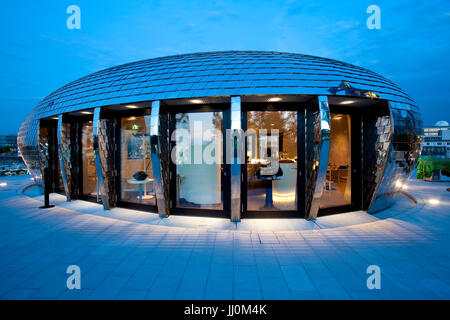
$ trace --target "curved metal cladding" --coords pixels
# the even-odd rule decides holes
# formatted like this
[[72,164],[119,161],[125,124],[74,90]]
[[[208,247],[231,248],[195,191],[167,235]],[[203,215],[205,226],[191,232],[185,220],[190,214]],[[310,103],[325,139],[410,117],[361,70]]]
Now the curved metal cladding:
[[308,150],[312,149],[308,168],[311,168],[311,179],[313,183],[308,190],[310,194],[310,200],[307,202],[310,203],[310,208],[308,211],[308,220],[316,220],[318,213],[321,199],[323,192],[328,164],[330,145],[330,113],[327,96],[319,96],[319,109],[314,118],[312,141],[307,142],[313,144]]
[[38,186],[43,187],[42,174],[40,162],[39,132],[39,119],[34,117],[32,112],[22,124],[19,130],[18,135],[18,146],[21,154],[25,163]]
[[384,160],[385,167],[380,183],[377,183],[377,189],[370,204],[368,211],[372,213],[385,209],[393,204],[396,196],[403,187],[414,169],[418,159],[421,140],[423,134],[422,123],[417,112],[409,105],[402,103],[389,102],[390,116],[389,122],[381,120],[380,125],[384,134],[389,136],[389,146],[384,141],[383,154],[380,158]]
[[152,104],[150,116],[146,115],[145,118],[151,139],[151,156],[155,183],[156,201],[159,215],[162,217],[167,217],[169,213],[169,163],[168,129],[168,122],[167,115],[162,115],[160,111],[160,102],[155,100]]
[[[228,51],[224,52],[196,53],[151,59],[130,63],[99,71],[72,82],[55,91],[42,100],[33,110],[20,129],[18,140],[20,149],[28,166],[40,184],[40,176],[38,148],[39,119],[79,110],[136,102],[212,96],[236,96],[273,94],[303,94],[319,96],[353,96],[390,101],[394,126],[392,145],[390,156],[405,177],[413,166],[416,156],[416,149],[406,155],[405,147],[417,147],[421,128],[420,116],[413,100],[400,88],[389,80],[369,70],[349,64],[329,59],[299,54],[272,52],[246,51]],[[373,206],[378,206],[380,196],[396,190],[391,188],[391,183],[378,181],[380,187],[371,189],[376,195],[365,196]],[[377,165],[374,170],[379,174],[391,167]],[[404,160],[398,160],[402,152]]]
[[60,115],[58,119],[58,153],[60,164],[62,181],[67,200],[67,201],[71,201],[71,186],[70,157],[71,150],[70,143],[70,129],[66,127],[69,125],[63,122],[63,115]]

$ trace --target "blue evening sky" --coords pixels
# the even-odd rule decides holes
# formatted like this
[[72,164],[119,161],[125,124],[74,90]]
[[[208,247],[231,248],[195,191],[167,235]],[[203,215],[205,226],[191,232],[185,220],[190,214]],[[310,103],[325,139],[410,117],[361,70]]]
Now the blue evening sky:
[[[0,34],[0,97],[2,112],[0,119],[0,134],[15,133],[23,120],[40,99],[67,83],[97,70],[141,59],[192,52],[230,50],[267,50],[309,54],[340,60],[370,69],[390,79],[408,92],[421,108],[425,125],[431,125],[440,120],[450,121],[450,41],[450,0],[426,1],[379,1],[375,0],[335,1],[266,1],[262,0],[246,1],[202,1],[184,0],[144,1],[134,0],[44,1],[3,1],[1,5]],[[66,7],[76,3],[81,9],[81,30],[69,30],[66,26]],[[369,30],[366,26],[366,7],[376,3],[381,9],[381,30]]]

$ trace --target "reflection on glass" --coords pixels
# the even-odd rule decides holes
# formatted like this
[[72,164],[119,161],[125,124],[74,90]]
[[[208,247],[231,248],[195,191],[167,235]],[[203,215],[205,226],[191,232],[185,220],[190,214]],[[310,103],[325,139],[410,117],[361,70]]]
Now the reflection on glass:
[[223,163],[222,143],[223,135],[222,131],[223,119],[222,112],[200,112],[196,113],[178,113],[175,117],[177,133],[177,142],[185,138],[182,129],[189,130],[184,132],[189,132],[190,142],[186,146],[181,156],[184,160],[183,163],[176,163],[176,206],[182,208],[200,208],[222,210],[223,206],[222,169]]
[[323,194],[321,199],[320,208],[324,208],[341,206],[351,204],[351,119],[350,115],[344,114],[337,114],[331,113],[330,147],[328,167],[326,177],[326,181]]
[[95,165],[95,158],[93,144],[93,126],[92,121],[82,123],[81,128],[82,132],[81,136],[82,152],[82,195],[97,196],[97,177]]
[[156,205],[156,198],[154,186],[153,172],[151,158],[150,137],[147,133],[145,120],[143,116],[136,117],[121,118],[121,184],[121,200],[128,202],[151,205]]
[[57,176],[57,180],[56,189],[58,191],[64,191],[64,186],[62,178],[62,173],[58,153],[55,154],[57,154],[57,158],[55,160]]
[[[256,133],[254,137],[247,136],[247,210],[254,211],[297,210],[297,112],[291,111],[251,111],[247,113],[247,132],[248,136],[252,130]],[[278,135],[273,130],[278,130]]]

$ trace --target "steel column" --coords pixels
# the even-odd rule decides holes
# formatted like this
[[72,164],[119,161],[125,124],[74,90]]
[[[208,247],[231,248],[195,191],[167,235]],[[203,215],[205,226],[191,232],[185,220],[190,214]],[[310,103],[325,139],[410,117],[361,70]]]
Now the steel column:
[[315,220],[318,214],[320,202],[322,196],[326,178],[326,174],[328,166],[330,143],[330,113],[327,96],[318,96],[319,110],[319,116],[315,124],[314,137],[315,148],[314,149],[314,165],[313,170],[317,170],[317,176],[310,208],[307,217],[308,220]]
[[63,148],[65,147],[63,143],[63,114],[60,114],[58,120],[57,135],[58,151],[60,166],[62,180],[67,201],[71,201],[71,193],[70,191],[66,172],[71,169],[67,167],[68,163],[64,160],[67,159],[67,156],[70,160],[70,149],[69,151],[69,155],[65,154],[67,153],[67,148]]
[[[231,178],[230,197],[231,195],[230,204],[230,218],[232,222],[239,222],[241,218],[242,205],[241,196],[241,166],[244,162],[245,152],[241,151],[244,144],[242,130],[241,97],[237,96],[231,98],[231,135],[227,136],[227,155],[226,160],[230,159]],[[236,137],[236,142],[237,146],[233,145]],[[235,150],[238,150],[237,154],[233,154]]]
[[99,137],[100,125],[100,117],[101,109],[102,108],[98,107],[94,109],[93,122],[93,143],[94,153],[95,165],[97,176],[98,188],[97,192],[100,193],[104,209],[109,211],[110,207],[108,196],[105,189],[105,184],[104,180],[103,171],[102,161],[100,155],[101,150],[100,149]]
[[145,116],[146,128],[147,132],[150,136],[151,146],[151,158],[153,171],[154,185],[156,196],[156,200],[159,216],[165,218],[169,216],[170,208],[169,203],[168,182],[169,170],[168,155],[167,130],[161,121],[160,106],[160,101],[152,101],[151,116]]

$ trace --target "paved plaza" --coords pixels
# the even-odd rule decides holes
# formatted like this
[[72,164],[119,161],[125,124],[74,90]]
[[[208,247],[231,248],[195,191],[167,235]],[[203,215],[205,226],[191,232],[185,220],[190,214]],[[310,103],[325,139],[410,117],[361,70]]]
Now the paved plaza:
[[[433,183],[411,180],[406,191],[417,199],[417,204],[404,195],[399,195],[400,199],[391,209],[372,216],[362,212],[356,212],[319,218],[315,223],[299,219],[246,220],[239,224],[232,223],[225,219],[208,219],[193,217],[172,217],[160,220],[155,214],[121,209],[103,211],[99,205],[80,201],[66,203],[61,195],[51,195],[56,208],[40,209],[42,197],[35,194],[32,188],[24,192],[24,186],[31,184],[30,176],[0,178],[0,298],[5,299],[450,299],[450,200],[449,183]],[[66,269],[69,265],[78,265],[81,270],[81,290],[68,290]],[[366,283],[368,276],[366,270],[372,264],[381,268],[381,290],[368,290]]]

